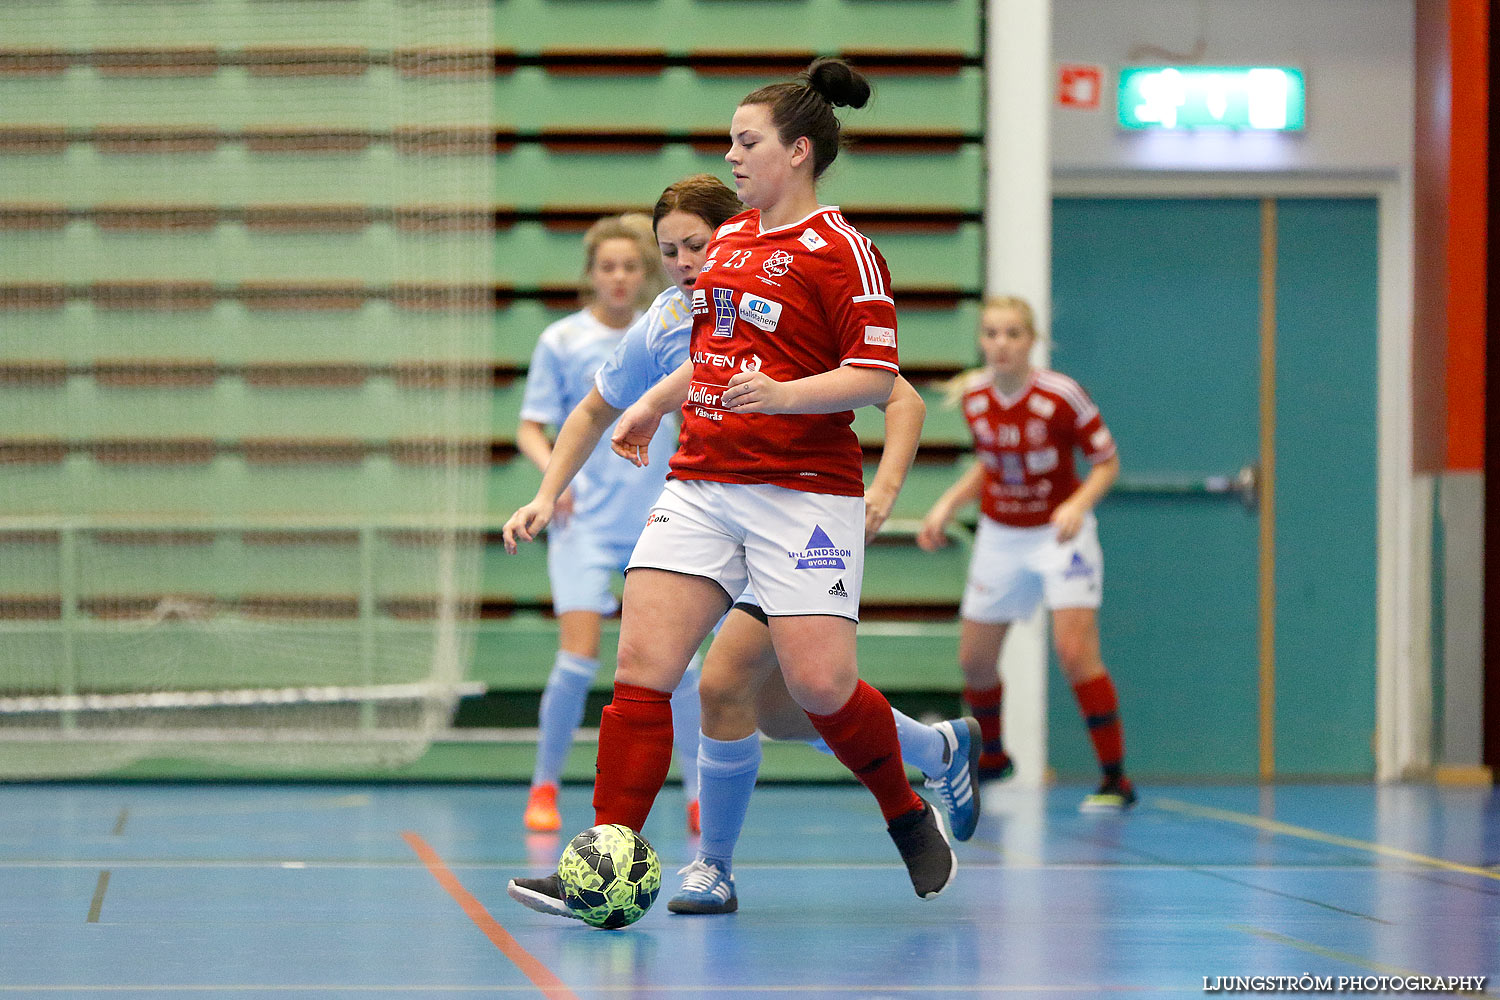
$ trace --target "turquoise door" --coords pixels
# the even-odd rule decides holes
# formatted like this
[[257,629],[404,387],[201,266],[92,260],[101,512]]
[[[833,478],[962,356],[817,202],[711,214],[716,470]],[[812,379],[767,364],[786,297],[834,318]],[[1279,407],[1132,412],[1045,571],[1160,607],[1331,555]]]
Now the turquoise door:
[[[1058,198],[1054,205],[1052,365],[1078,379],[1094,396],[1120,444],[1123,483],[1098,511],[1107,569],[1101,628],[1105,657],[1120,691],[1129,769],[1143,776],[1256,776],[1260,771],[1262,682],[1274,676],[1274,764],[1277,775],[1367,775],[1372,772],[1375,681],[1376,204],[1369,199],[1282,199],[1266,221],[1260,200]],[[1275,456],[1260,455],[1262,223],[1275,229]],[[1049,760],[1061,776],[1082,776],[1094,771],[1092,754],[1071,693],[1054,668],[1049,679]],[[1196,484],[1275,457],[1275,551],[1261,552],[1259,515],[1233,495],[1192,491]],[[1261,559],[1275,565],[1274,658],[1260,655]]]

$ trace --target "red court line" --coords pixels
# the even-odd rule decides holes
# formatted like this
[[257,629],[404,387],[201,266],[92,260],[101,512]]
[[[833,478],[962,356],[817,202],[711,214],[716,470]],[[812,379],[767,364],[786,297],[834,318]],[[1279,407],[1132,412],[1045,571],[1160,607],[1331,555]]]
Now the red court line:
[[400,835],[422,861],[432,875],[500,951],[550,1000],[580,1000],[554,973],[541,962],[524,949],[487,911],[483,905],[464,887],[435,851],[417,833],[405,831]]

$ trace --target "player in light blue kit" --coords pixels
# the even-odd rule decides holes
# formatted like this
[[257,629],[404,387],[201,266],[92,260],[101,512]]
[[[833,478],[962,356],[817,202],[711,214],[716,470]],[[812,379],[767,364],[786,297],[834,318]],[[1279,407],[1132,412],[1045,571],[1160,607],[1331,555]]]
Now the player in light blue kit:
[[[738,909],[730,865],[760,765],[759,731],[772,738],[806,742],[823,752],[831,753],[786,689],[772,651],[768,629],[752,592],[738,598],[716,635],[703,670],[704,731],[699,748],[703,836],[696,859],[683,870],[683,889],[668,905],[677,913],[726,913]],[[710,175],[694,175],[667,188],[653,213],[664,266],[675,284],[660,295],[620,341],[612,358],[595,376],[595,387],[568,417],[558,435],[537,496],[510,518],[503,530],[507,549],[514,552],[517,540],[530,541],[555,515],[555,501],[621,413],[688,358],[692,319],[688,298],[715,229],[743,209],[734,192]],[[977,723],[968,718],[928,726],[894,710],[904,761],[922,770],[942,798],[958,840],[969,839],[980,813],[973,768],[979,745]],[[887,408],[886,450],[867,492],[866,534],[874,534],[887,517],[917,447],[924,409],[919,394],[899,378]],[[667,454],[654,439],[650,451],[659,459],[647,468],[664,467]],[[728,729],[731,736],[716,740],[708,732]],[[526,906],[546,906],[546,901],[527,896]],[[753,732],[742,739],[731,735],[747,728]]]
[[[589,455],[569,489],[560,497],[548,536],[548,565],[554,611],[559,624],[559,648],[541,700],[537,757],[524,822],[527,829],[538,832],[557,831],[562,824],[557,805],[558,783],[598,667],[602,619],[619,608],[610,586],[613,574],[622,571],[665,479],[665,468],[638,469],[612,455],[605,444]],[[639,305],[661,277],[646,216],[601,218],[585,234],[587,307],[546,327],[531,357],[517,436],[518,450],[543,470],[553,455],[546,428],[559,426],[592,389],[595,373],[614,353],[626,329],[639,315]],[[691,832],[697,833],[697,745],[699,728],[698,671],[690,668],[673,696],[672,707]],[[675,445],[676,425],[665,425],[658,433],[660,448],[669,449]]]

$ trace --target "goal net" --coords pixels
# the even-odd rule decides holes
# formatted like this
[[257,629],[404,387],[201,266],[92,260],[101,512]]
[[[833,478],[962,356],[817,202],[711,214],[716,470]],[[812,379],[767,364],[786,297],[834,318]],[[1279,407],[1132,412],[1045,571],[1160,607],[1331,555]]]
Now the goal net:
[[0,491],[0,778],[110,774],[143,759],[189,762],[180,770],[325,773],[397,766],[420,756],[462,696],[477,614],[489,449],[492,270],[492,4],[477,0],[9,0],[0,42]]

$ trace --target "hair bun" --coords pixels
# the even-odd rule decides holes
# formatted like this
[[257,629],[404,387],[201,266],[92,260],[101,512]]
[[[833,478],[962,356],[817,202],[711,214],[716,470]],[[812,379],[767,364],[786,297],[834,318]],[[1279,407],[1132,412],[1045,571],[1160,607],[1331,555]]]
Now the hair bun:
[[846,106],[858,109],[865,106],[871,96],[871,88],[866,78],[840,59],[832,58],[819,58],[811,64],[805,74],[808,86],[823,97],[834,107]]

